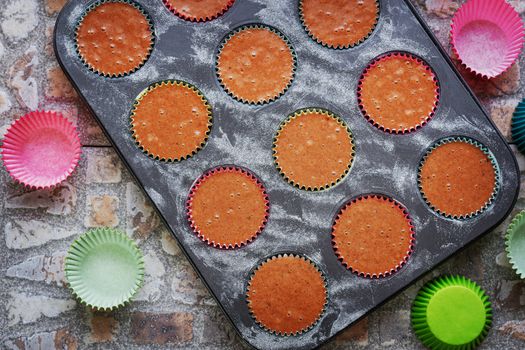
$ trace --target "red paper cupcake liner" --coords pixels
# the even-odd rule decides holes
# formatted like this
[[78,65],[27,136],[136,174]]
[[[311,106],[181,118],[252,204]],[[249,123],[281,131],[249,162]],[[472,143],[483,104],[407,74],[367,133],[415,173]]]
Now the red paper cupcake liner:
[[180,10],[177,6],[173,5],[171,0],[162,0],[166,7],[174,14],[184,20],[194,22],[205,22],[213,20],[221,16],[229,10],[236,0],[228,0],[224,1],[224,7],[215,13],[206,15],[206,14],[198,16],[194,15],[190,15]]
[[[435,73],[429,65],[422,59],[408,52],[389,52],[391,53],[382,54],[371,61],[360,76],[357,88],[357,98],[359,107],[363,115],[368,122],[377,128],[385,132],[392,134],[406,134],[420,129],[428,123],[432,119],[436,112],[440,97],[440,91],[439,82]],[[370,70],[375,67],[381,62],[392,57],[402,57],[416,62],[424,67],[432,76],[435,83],[436,83],[435,98],[432,110],[426,118],[418,124],[412,127],[403,129],[394,129],[386,127],[373,120],[373,119],[366,111],[362,102],[361,93],[362,85],[365,78],[367,77]]]
[[[450,37],[452,49],[464,68],[480,77],[487,79],[496,77],[510,68],[520,55],[525,37],[524,26],[520,16],[513,7],[504,0],[470,0],[461,6],[452,19]],[[496,52],[504,52],[504,56],[497,58],[498,62],[484,62],[487,67],[473,67],[472,64],[480,65],[479,60],[487,60],[488,55],[485,49],[475,43],[463,44],[462,40],[469,40],[462,37],[462,32],[468,25],[472,37],[479,38],[483,35],[489,35],[501,39],[500,43],[491,45]],[[475,52],[463,52],[458,46],[463,46],[463,51],[467,49]]]
[[[240,248],[254,241],[262,231],[268,222],[270,207],[269,197],[263,184],[254,174],[247,170],[238,166],[228,165],[222,165],[208,170],[195,181],[190,190],[186,203],[186,213],[189,224],[191,228],[198,238],[210,246],[226,250]],[[227,244],[213,241],[205,235],[207,234],[201,230],[193,218],[192,212],[193,198],[201,185],[209,178],[220,172],[233,172],[240,173],[246,176],[247,178],[256,183],[260,190],[265,203],[266,213],[265,217],[263,221],[256,232],[246,240],[232,244]]]
[[[407,262],[414,250],[415,244],[415,233],[412,221],[406,208],[399,202],[385,195],[379,194],[368,194],[359,196],[348,201],[339,209],[332,225],[332,244],[336,257],[342,264],[344,266],[353,273],[361,277],[375,279],[387,277],[399,271]],[[395,204],[402,212],[409,226],[410,232],[410,238],[409,247],[404,257],[395,266],[388,270],[377,274],[359,270],[350,265],[341,254],[335,239],[336,237],[334,233],[336,223],[340,220],[342,212],[349,206],[355,203],[370,198],[375,198]]]
[[46,111],[37,111],[28,113],[17,120],[10,126],[4,138],[1,152],[4,165],[12,178],[26,186],[37,189],[51,188],[66,179],[73,172],[79,161],[81,152],[81,147],[78,133],[73,124],[59,113]]

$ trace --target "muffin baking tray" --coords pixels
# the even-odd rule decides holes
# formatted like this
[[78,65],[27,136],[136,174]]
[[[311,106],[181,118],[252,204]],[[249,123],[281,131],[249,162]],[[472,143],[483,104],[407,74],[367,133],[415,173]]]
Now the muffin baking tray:
[[[124,77],[105,77],[90,70],[79,57],[75,45],[75,30],[79,20],[94,1],[72,0],[62,10],[55,26],[55,50],[59,63],[104,130],[114,147],[151,201],[187,256],[242,338],[253,347],[264,349],[313,348],[327,341],[477,237],[491,230],[507,216],[516,199],[519,186],[519,174],[514,156],[506,143],[452,65],[449,59],[408,1],[404,0],[381,0],[377,26],[367,39],[355,47],[340,49],[326,47],[312,40],[301,24],[297,1],[237,0],[226,13],[214,20],[198,23],[184,20],[176,16],[159,0],[136,0],[150,18],[154,32],[154,45],[149,58],[139,69]],[[331,234],[335,216],[344,203],[363,194],[375,194],[393,198],[407,208],[414,227],[415,241],[412,252],[404,267],[386,277],[367,278],[347,270],[334,253]],[[194,234],[187,219],[186,200],[195,180],[208,170],[221,165],[233,165],[251,170],[265,186],[270,204],[269,218],[263,231],[253,242],[239,248],[226,250],[207,245]],[[266,331],[254,321],[247,306],[246,289],[251,273],[257,265],[272,255],[288,252],[300,254],[311,259],[325,275],[328,295],[326,309],[312,329],[296,336],[280,336]],[[309,191],[287,183],[275,166],[272,150],[275,133],[287,116],[302,108],[319,108],[328,110],[341,118],[351,130],[355,155],[349,173],[334,186],[320,191]],[[152,83],[167,80],[182,80],[197,87],[211,105],[213,117],[211,132],[204,148],[190,158],[176,162],[165,162],[149,156],[138,147],[130,130],[132,106],[137,96]],[[407,52],[424,60],[435,74],[439,83],[439,103],[431,120],[417,130],[402,134],[389,133],[376,127],[365,118],[359,107],[357,89],[362,72],[376,57],[394,51]],[[490,205],[478,215],[455,219],[438,214],[427,205],[418,188],[418,168],[423,157],[435,142],[452,137],[465,137],[484,145],[494,160],[498,175],[498,189]],[[221,43],[233,29],[246,24],[263,24],[284,34],[295,51],[295,78],[284,94],[271,102],[262,104],[247,104],[232,98],[222,87],[215,70],[216,57]]]

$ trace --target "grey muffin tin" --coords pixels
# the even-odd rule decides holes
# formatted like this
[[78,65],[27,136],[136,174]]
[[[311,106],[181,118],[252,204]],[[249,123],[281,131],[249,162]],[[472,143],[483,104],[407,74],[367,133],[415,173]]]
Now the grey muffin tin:
[[[297,1],[237,0],[225,14],[214,20],[203,23],[188,22],[172,14],[160,0],[136,0],[152,19],[155,41],[150,58],[140,69],[124,77],[110,78],[98,75],[84,66],[75,49],[75,28],[78,20],[94,1],[70,0],[59,15],[55,29],[55,50],[59,63],[111,141],[115,149],[136,179],[242,338],[253,347],[264,349],[314,348],[327,341],[470,242],[493,228],[508,215],[516,199],[519,187],[519,175],[516,161],[509,147],[408,0],[380,0],[380,14],[377,27],[366,41],[350,49],[331,49],[318,44],[308,36],[300,21]],[[363,278],[347,270],[337,259],[331,244],[331,226],[338,209],[349,199],[365,193],[378,193],[394,198],[407,208],[415,228],[415,248],[406,265],[389,277],[377,279]],[[193,182],[208,169],[222,164],[232,164],[250,169],[265,185],[270,201],[269,220],[263,232],[251,243],[239,249],[221,250],[204,244],[191,230],[186,217],[185,201]],[[287,183],[276,169],[272,156],[272,140],[281,122],[293,111],[308,107],[317,107],[330,110],[346,122],[354,137],[355,157],[349,174],[333,188],[316,192],[301,190]],[[135,97],[152,83],[169,79],[179,79],[194,85],[205,95],[212,107],[214,123],[206,146],[190,159],[172,163],[151,159],[136,146],[130,131],[130,113]],[[269,333],[255,323],[249,312],[245,297],[246,285],[252,270],[267,257],[282,252],[299,253],[312,259],[325,275],[328,288],[328,305],[319,322],[310,330],[300,335],[285,337]],[[356,91],[359,77],[370,61],[388,51],[405,51],[420,57],[433,69],[440,83],[440,99],[434,117],[419,130],[403,135],[385,133],[372,125],[364,118],[358,106]],[[490,150],[499,168],[499,189],[491,205],[480,214],[468,219],[458,220],[447,218],[431,210],[424,201],[418,189],[417,171],[420,161],[430,146],[440,139],[451,136],[466,136],[478,141]],[[295,78],[289,89],[273,102],[256,106],[237,102],[220,87],[215,70],[215,59],[221,40],[239,25],[262,23],[276,28],[288,38],[297,55]]]

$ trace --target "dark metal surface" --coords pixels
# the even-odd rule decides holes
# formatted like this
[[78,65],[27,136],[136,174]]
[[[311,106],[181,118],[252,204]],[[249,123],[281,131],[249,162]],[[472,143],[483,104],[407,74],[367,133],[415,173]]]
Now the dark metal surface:
[[[55,27],[55,50],[60,64],[111,140],[115,148],[151,201],[243,339],[253,346],[262,349],[312,348],[324,342],[402,289],[440,262],[501,222],[508,214],[515,201],[519,185],[517,164],[508,146],[408,3],[403,0],[382,0],[378,27],[365,42],[352,49],[336,50],[323,47],[309,38],[299,19],[296,1],[238,0],[226,14],[216,20],[205,23],[189,23],[175,16],[158,0],[137,0],[152,18],[156,39],[151,57],[137,72],[123,78],[106,78],[89,71],[78,57],[74,45],[74,31],[77,20],[92,1],[72,0],[62,10]],[[392,197],[407,207],[415,226],[416,238],[415,250],[406,265],[390,277],[372,280],[357,276],[344,268],[337,260],[332,248],[330,233],[334,215],[343,202],[362,193],[380,193]],[[248,168],[265,183],[271,204],[268,224],[262,234],[252,243],[240,249],[226,251],[207,246],[192,233],[185,216],[185,201],[192,184],[206,169],[222,164],[232,164]],[[319,323],[311,330],[299,336],[283,337],[270,334],[256,324],[249,314],[245,299],[245,287],[251,269],[267,256],[286,251],[301,253],[315,261],[327,278],[329,304]],[[280,124],[291,112],[304,107],[320,107],[330,110],[345,120],[353,134],[356,154],[350,173],[336,187],[320,192],[306,192],[286,183],[275,168],[272,157],[272,139]],[[378,55],[395,50],[407,51],[423,58],[435,71],[441,86],[440,102],[434,118],[420,130],[404,135],[391,135],[378,130],[367,122],[358,108],[356,93],[358,79],[366,65]],[[207,145],[191,159],[176,163],[159,162],[145,155],[135,144],[131,135],[129,115],[134,98],[151,83],[167,79],[179,79],[195,85],[206,96],[213,108],[214,124]],[[468,136],[484,144],[494,155],[501,174],[500,188],[492,205],[480,215],[467,220],[452,220],[436,214],[424,203],[417,186],[417,170],[420,159],[435,141],[448,136]],[[289,39],[297,54],[297,74],[289,90],[274,102],[260,106],[250,106],[239,102],[227,95],[218,83],[214,65],[218,44],[232,29],[246,23],[263,23],[277,28]]]

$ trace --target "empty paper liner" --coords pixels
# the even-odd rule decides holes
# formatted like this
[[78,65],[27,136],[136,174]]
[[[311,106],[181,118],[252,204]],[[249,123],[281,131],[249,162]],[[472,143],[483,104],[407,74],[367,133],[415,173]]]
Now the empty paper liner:
[[453,51],[466,69],[484,78],[493,78],[504,72],[516,61],[522,51],[524,36],[524,27],[521,18],[511,5],[504,0],[470,0],[461,6],[452,19],[451,32],[451,42]]
[[487,335],[492,323],[492,313],[491,304],[485,292],[474,282],[462,276],[444,276],[428,282],[418,293],[413,303],[411,317],[412,327],[416,335],[427,348],[439,350],[470,350],[476,348]]
[[93,309],[104,311],[112,310],[126,305],[136,293],[142,284],[144,276],[144,264],[143,255],[134,242],[124,233],[115,229],[103,228],[97,228],[88,231],[75,240],[70,247],[65,260],[65,267],[66,279],[71,290],[80,303]]
[[58,184],[70,176],[79,162],[81,151],[81,147],[77,131],[71,122],[59,113],[47,111],[38,111],[28,113],[14,122],[7,131],[4,138],[2,148],[2,160],[7,170],[13,179],[27,186],[34,188],[49,188]]

